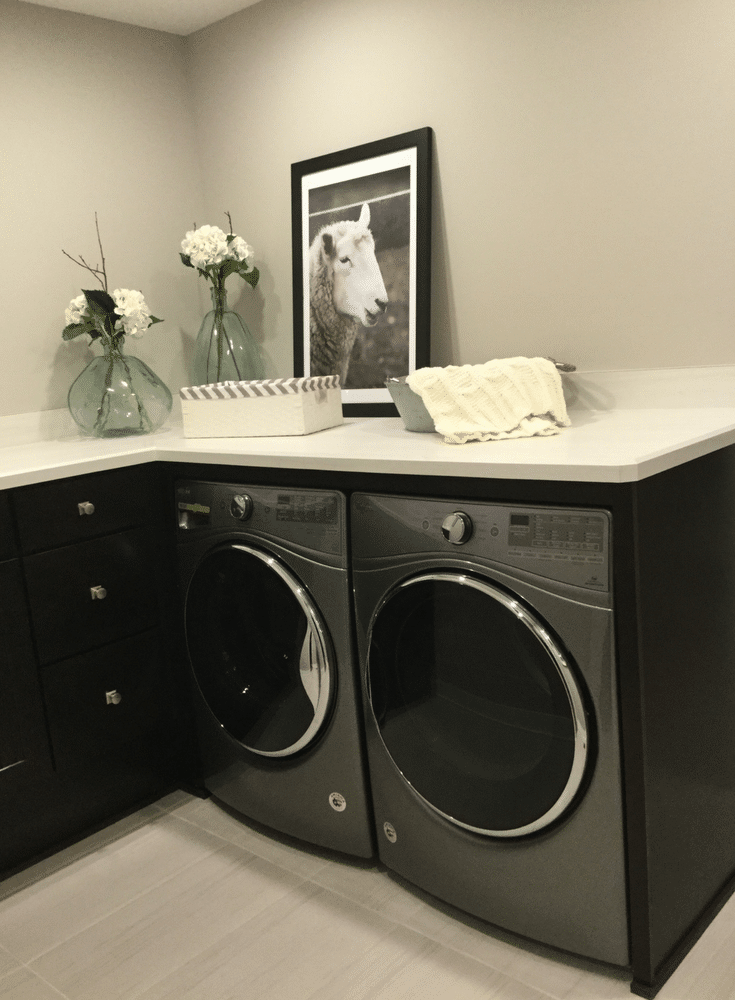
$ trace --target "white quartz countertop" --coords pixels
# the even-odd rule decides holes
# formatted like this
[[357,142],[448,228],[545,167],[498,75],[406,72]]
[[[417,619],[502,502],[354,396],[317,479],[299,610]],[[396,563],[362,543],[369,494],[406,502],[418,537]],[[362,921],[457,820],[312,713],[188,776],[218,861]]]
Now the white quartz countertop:
[[185,438],[177,411],[162,429],[150,435],[102,440],[81,435],[66,410],[0,417],[0,489],[153,461],[163,461],[349,472],[606,483],[634,482],[735,443],[735,367],[640,373],[612,373],[574,376],[568,403],[572,425],[554,436],[460,445],[447,445],[439,435],[407,432],[399,418],[348,419],[343,425],[305,436],[201,439]]

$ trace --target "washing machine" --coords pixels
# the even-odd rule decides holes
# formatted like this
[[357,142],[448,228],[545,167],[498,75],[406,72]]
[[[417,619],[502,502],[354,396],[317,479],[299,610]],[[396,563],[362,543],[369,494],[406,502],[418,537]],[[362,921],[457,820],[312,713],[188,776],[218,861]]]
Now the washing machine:
[[611,581],[611,517],[607,510],[465,502],[359,493],[351,497],[354,599],[364,699],[367,746],[379,857],[388,868],[442,900],[504,929],[573,953],[623,966],[628,964],[629,948],[622,794]]
[[178,480],[175,486],[179,569],[186,643],[193,679],[193,696],[204,783],[214,797],[244,816],[307,842],[362,858],[374,855],[374,841],[366,778],[357,674],[352,648],[345,495],[335,492]]

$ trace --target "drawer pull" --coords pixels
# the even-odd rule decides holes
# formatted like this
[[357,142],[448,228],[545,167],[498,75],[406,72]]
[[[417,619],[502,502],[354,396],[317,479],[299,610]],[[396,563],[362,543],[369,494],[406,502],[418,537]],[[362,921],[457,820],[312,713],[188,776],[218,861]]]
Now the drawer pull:
[[78,503],[78,511],[80,516],[88,515],[92,515],[95,511],[95,507],[93,503],[89,502]]
[[105,692],[106,702],[107,705],[118,705],[122,699],[122,695],[116,690],[115,690]]
[[102,586],[93,586],[90,588],[91,598],[93,600],[103,600],[107,595],[106,589]]

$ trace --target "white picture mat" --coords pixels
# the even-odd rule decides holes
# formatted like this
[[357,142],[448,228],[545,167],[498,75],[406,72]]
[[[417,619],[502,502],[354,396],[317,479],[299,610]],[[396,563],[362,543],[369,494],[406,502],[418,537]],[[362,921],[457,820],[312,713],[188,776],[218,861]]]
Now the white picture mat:
[[[301,205],[303,309],[304,353],[303,365],[304,375],[310,375],[310,351],[309,218],[310,194],[312,190],[341,182],[374,175],[402,167],[410,167],[409,213],[410,225],[409,280],[409,373],[415,369],[416,345],[416,244],[417,222],[417,147],[410,147],[405,149],[306,175],[301,178]],[[342,398],[344,403],[391,402],[390,393],[384,388],[342,390]]]

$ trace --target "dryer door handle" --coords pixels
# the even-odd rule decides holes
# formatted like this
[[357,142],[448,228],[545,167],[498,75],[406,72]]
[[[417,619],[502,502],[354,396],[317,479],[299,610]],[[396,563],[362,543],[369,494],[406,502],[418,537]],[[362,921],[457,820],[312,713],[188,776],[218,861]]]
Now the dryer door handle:
[[299,668],[300,679],[306,693],[316,713],[319,706],[321,695],[321,687],[326,665],[323,658],[321,645],[318,640],[310,623],[307,630],[301,650]]

